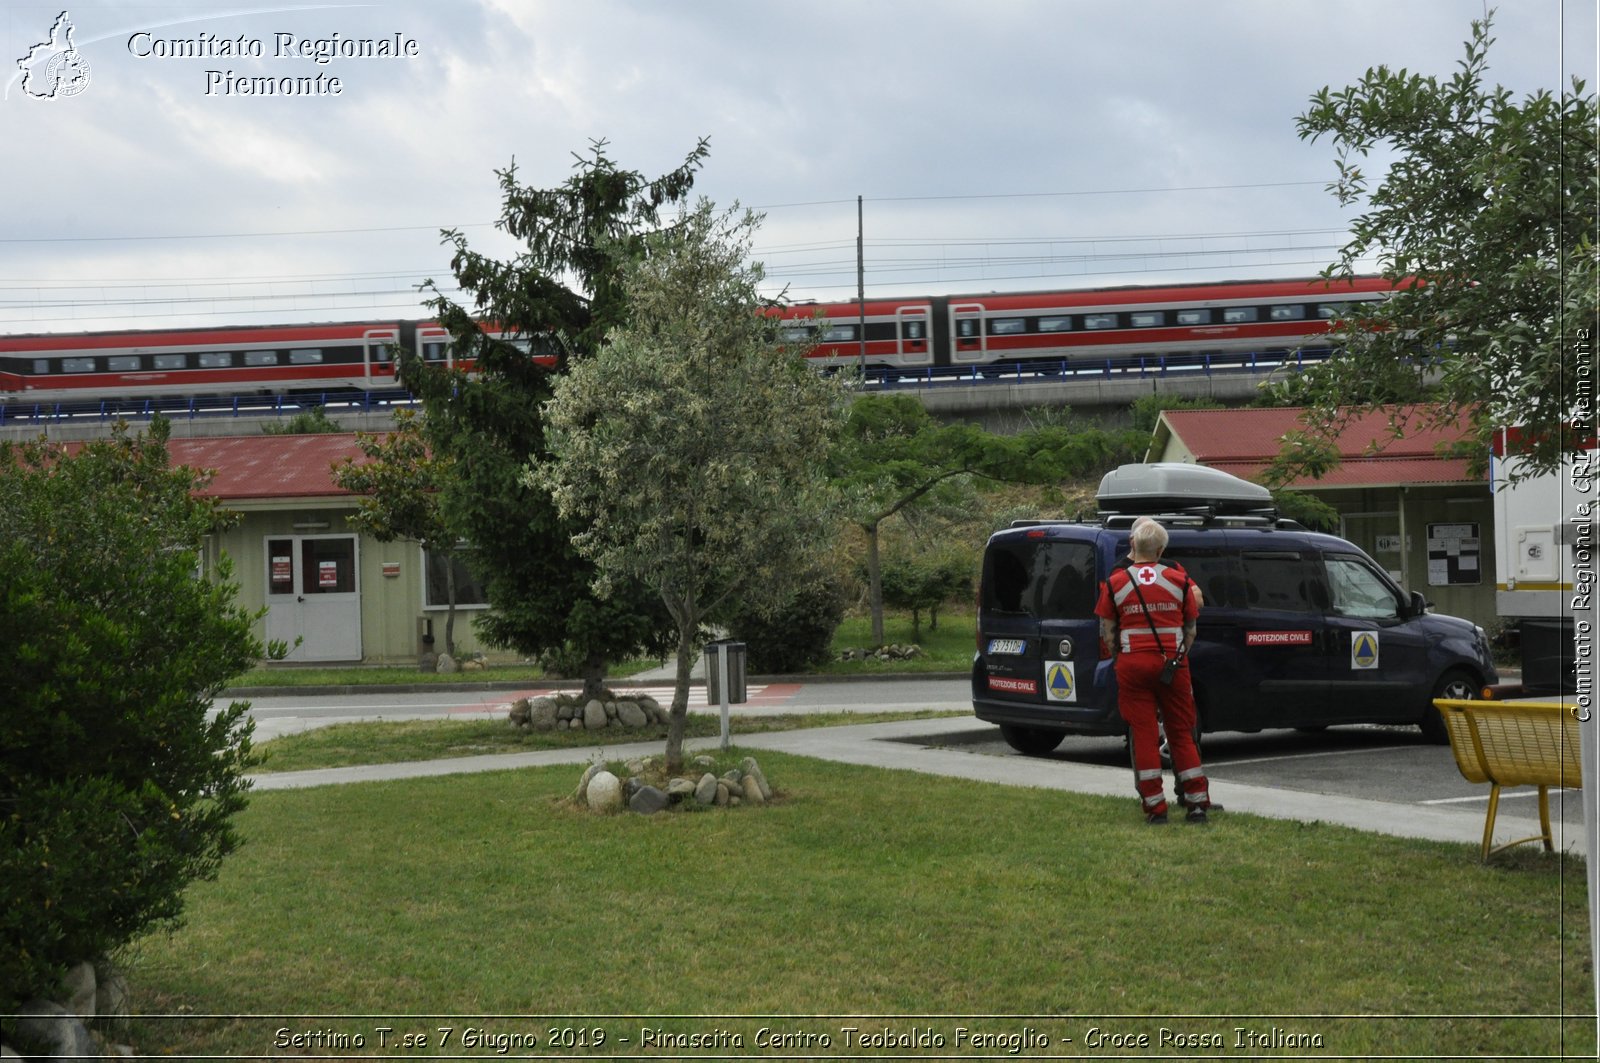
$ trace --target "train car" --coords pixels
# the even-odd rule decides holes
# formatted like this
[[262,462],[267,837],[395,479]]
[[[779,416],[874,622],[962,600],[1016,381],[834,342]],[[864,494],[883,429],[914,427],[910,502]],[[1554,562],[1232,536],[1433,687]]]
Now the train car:
[[0,398],[31,402],[74,402],[108,398],[183,396],[202,394],[282,394],[371,390],[396,387],[392,347],[434,344],[439,357],[447,356],[443,330],[413,322],[387,321],[310,325],[15,336],[0,336]]
[[860,302],[798,303],[782,310],[784,340],[814,343],[810,357],[818,363],[912,370],[1038,361],[1084,361],[1126,356],[1286,350],[1323,346],[1332,320],[1359,312],[1360,304],[1381,300],[1393,287],[1381,278],[1360,278],[1353,281],[1297,280],[1230,282],[1162,287],[1133,287],[1008,294],[996,293],[866,301],[864,338]]
[[[323,395],[391,390],[400,387],[394,349],[413,351],[431,363],[457,364],[449,333],[435,322],[391,321],[201,329],[0,336],[0,403],[79,403],[116,399],[206,396]],[[539,354],[537,360],[553,366],[554,355]],[[531,345],[513,340],[526,350]]]

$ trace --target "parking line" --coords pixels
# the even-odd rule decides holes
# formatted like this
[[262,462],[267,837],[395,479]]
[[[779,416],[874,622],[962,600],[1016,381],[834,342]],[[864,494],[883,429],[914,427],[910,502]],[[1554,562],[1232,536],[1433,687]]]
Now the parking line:
[[[1364,753],[1387,752],[1408,747],[1402,746],[1392,746],[1390,747],[1375,747],[1360,749],[1337,750],[1256,758],[1241,760],[1219,760],[1214,763],[1215,768],[1221,769],[1237,765],[1247,765],[1267,763],[1278,761],[1305,759],[1318,757],[1341,756]],[[1207,761],[1209,767],[1213,762]]]

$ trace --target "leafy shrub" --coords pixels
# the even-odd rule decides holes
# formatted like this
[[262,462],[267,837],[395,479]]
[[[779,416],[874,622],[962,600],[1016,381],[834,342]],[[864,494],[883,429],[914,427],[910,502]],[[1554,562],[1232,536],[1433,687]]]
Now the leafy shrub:
[[838,579],[828,574],[819,573],[805,580],[779,609],[766,615],[752,608],[739,609],[726,621],[731,637],[746,644],[746,670],[752,674],[783,674],[799,672],[828,658],[834,633],[843,619],[848,602],[847,591]]
[[215,876],[221,858],[238,844],[230,819],[243,806],[250,726],[241,702],[211,718],[211,699],[260,654],[250,615],[236,606],[231,582],[196,579],[201,538],[222,526],[216,506],[191,494],[201,479],[190,469],[168,469],[165,426],[158,424],[146,438],[131,438],[120,428],[112,440],[86,444],[74,452],[42,443],[0,445],[0,510],[7,522],[0,552],[0,641],[8,656],[0,675],[0,1013],[53,988],[66,965],[99,957],[181,912],[183,889],[194,879]]

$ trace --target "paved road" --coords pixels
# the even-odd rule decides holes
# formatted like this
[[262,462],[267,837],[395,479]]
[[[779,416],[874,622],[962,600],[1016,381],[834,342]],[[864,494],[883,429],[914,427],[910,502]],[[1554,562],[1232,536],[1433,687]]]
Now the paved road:
[[[1206,736],[1203,750],[1217,799],[1227,803],[1230,786],[1260,793],[1277,792],[1314,812],[1321,797],[1382,801],[1389,814],[1400,817],[1459,812],[1474,814],[1480,830],[1487,803],[1488,787],[1467,783],[1456,769],[1448,747],[1427,744],[1415,729],[1354,726],[1313,733],[1286,731]],[[531,686],[527,690],[451,692],[434,690],[400,694],[320,695],[292,694],[252,698],[258,741],[306,729],[354,720],[503,719],[510,701],[549,689]],[[819,712],[867,712],[926,709],[971,711],[966,679],[899,679],[892,681],[751,683],[748,703],[731,709],[743,715]],[[1024,758],[1007,747],[993,726],[971,719],[943,721],[937,726],[895,725],[896,760],[923,749],[922,763],[932,764],[934,753],[983,758],[1001,771],[1044,779],[1073,767],[1127,770],[1122,739],[1070,737],[1048,758]],[[1551,815],[1575,836],[1583,829],[1577,791],[1553,791]],[[1502,797],[1501,818],[1533,819],[1537,815],[1536,792],[1527,788],[1508,791]],[[671,687],[649,679],[620,689],[646,690],[666,703]],[[705,703],[704,688],[694,687],[690,711],[717,711]],[[990,770],[972,762],[962,772],[984,778]],[[841,746],[829,746],[827,754],[850,760]],[[872,742],[875,756],[885,751],[885,742]],[[1097,778],[1122,779],[1116,773],[1094,773]]]

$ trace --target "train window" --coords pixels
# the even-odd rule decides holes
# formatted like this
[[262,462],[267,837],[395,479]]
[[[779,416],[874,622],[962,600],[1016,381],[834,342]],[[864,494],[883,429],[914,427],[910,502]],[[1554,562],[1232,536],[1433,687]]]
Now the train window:
[[180,370],[186,368],[186,356],[182,354],[158,354],[153,357],[153,368],[157,370]]
[[1012,318],[1008,319],[994,319],[989,321],[988,330],[990,335],[1010,335],[1021,334],[1026,331],[1026,323],[1024,318]]
[[977,322],[972,319],[963,319],[957,322],[958,332],[958,336],[963,339],[972,339],[976,337],[976,330]]
[[290,364],[300,365],[307,364],[318,364],[324,362],[322,349],[292,349],[289,353]]
[[1258,309],[1254,307],[1235,307],[1223,309],[1223,323],[1245,323],[1257,321],[1259,317]]
[[857,325],[831,325],[824,330],[822,342],[843,342],[857,339]]
[[1045,317],[1038,319],[1038,332],[1062,332],[1071,330],[1071,318],[1066,316],[1058,317]]
[[425,361],[432,362],[445,360],[448,347],[447,342],[428,342],[423,345],[423,356]]
[[1113,329],[1118,327],[1118,315],[1114,313],[1104,313],[1102,314],[1089,314],[1084,316],[1084,329],[1091,330]]
[[65,373],[89,373],[95,371],[95,360],[91,357],[81,357],[79,358],[63,358],[61,364],[61,371]]
[[1303,320],[1306,316],[1305,306],[1298,304],[1287,304],[1285,305],[1276,305],[1269,308],[1269,318],[1274,321],[1297,320]]
[[140,357],[136,356],[115,356],[107,358],[107,370],[111,372],[137,372],[140,368]]
[[1212,311],[1208,309],[1190,309],[1177,311],[1176,320],[1178,325],[1200,325],[1209,324],[1212,320]]
[[1346,304],[1334,303],[1323,303],[1317,305],[1317,316],[1321,319],[1326,320],[1330,320],[1338,318],[1342,316],[1346,308]]
[[198,357],[198,363],[201,368],[223,368],[230,367],[233,363],[233,357],[231,352],[201,352]]
[[913,340],[923,339],[925,336],[925,323],[921,321],[906,321],[903,325],[903,330],[905,338]]
[[49,359],[34,359],[32,365],[32,372],[37,375],[43,375],[51,372],[51,363]]
[[278,364],[278,352],[274,350],[258,350],[254,351],[245,351],[245,366],[272,366]]
[[1164,313],[1159,311],[1151,312],[1137,312],[1130,315],[1130,323],[1133,328],[1140,328],[1157,327],[1164,324]]
[[[788,343],[810,343],[813,330],[809,327],[786,327],[779,330],[779,340]],[[432,360],[443,357],[442,344],[428,344],[427,348],[428,352],[425,356],[428,360]]]

